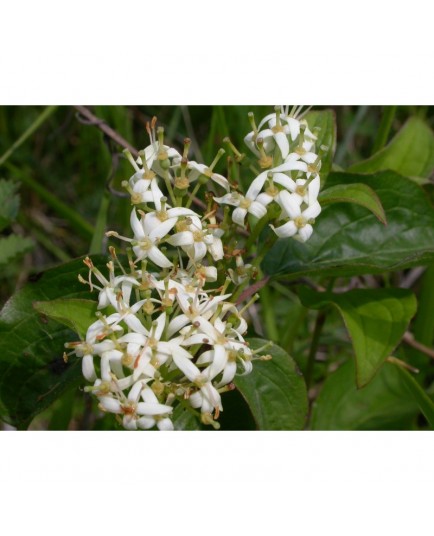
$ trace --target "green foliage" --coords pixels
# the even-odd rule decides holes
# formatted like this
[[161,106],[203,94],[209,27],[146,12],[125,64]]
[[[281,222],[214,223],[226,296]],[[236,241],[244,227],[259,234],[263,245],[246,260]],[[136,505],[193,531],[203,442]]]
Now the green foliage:
[[[249,375],[235,377],[234,383],[246,401],[260,430],[299,430],[304,427],[307,411],[307,394],[305,382],[294,360],[279,346],[273,344],[260,353],[272,355],[271,361],[255,361],[253,370]],[[260,339],[253,338],[248,340],[253,349],[257,349],[265,345],[267,341]]]
[[321,391],[313,406],[311,428],[315,430],[378,430],[385,429],[400,430],[410,428],[418,413],[418,406],[413,396],[409,391],[398,367],[386,362],[371,383],[362,389],[357,389],[353,380],[355,371],[353,361],[349,361],[343,365],[329,376],[322,387]]
[[417,177],[428,178],[434,170],[434,134],[431,128],[422,120],[416,117],[411,117],[388,145],[367,159],[351,166],[347,171],[361,173],[375,173],[382,170],[392,170],[405,176],[410,177]]
[[19,196],[17,192],[19,185],[13,181],[0,179],[0,231],[1,231],[17,218],[20,202]]
[[300,287],[300,297],[303,305],[310,308],[319,309],[331,304],[337,308],[342,317],[352,341],[356,360],[356,379],[358,387],[362,387],[370,382],[386,359],[399,343],[411,319],[415,314],[417,305],[415,297],[411,291],[404,289],[361,289],[351,290],[342,294],[334,294],[330,292],[316,292],[306,287]]
[[434,430],[434,404],[433,400],[429,397],[421,387],[421,386],[409,372],[403,368],[398,365],[398,368],[400,372],[405,385],[413,396],[419,407],[421,411],[427,420],[432,430]]
[[4,238],[0,238],[0,266],[5,265],[12,261],[15,257],[22,255],[31,250],[34,244],[32,240],[26,237],[19,236],[19,235],[12,234]]
[[[17,190],[19,185],[11,181],[0,179],[0,231],[2,231],[12,223],[16,218],[19,210],[20,200]],[[23,255],[32,249],[34,245],[32,239],[15,234],[9,234],[8,236],[0,237],[0,267],[4,267],[16,258]]]
[[386,224],[386,217],[380,201],[376,193],[370,187],[365,184],[353,183],[355,184],[342,184],[330,187],[320,192],[318,199],[321,205],[324,206],[334,203],[345,203],[345,202],[357,204],[364,207],[372,212],[378,219],[382,223]]
[[95,320],[95,314],[97,310],[97,302],[93,300],[77,299],[62,299],[47,301],[37,301],[33,303],[33,307],[40,313],[65,325],[77,333],[81,339],[84,339],[88,328]]
[[363,183],[375,191],[384,209],[387,221],[387,227],[382,224],[363,207],[345,203],[326,206],[317,220],[314,234],[307,243],[300,243],[291,239],[280,239],[267,254],[262,265],[265,272],[273,276],[295,277],[313,275],[351,276],[363,274],[372,274],[407,268],[413,266],[427,264],[434,261],[434,210],[421,188],[412,181],[393,172],[388,171],[369,176],[343,173],[333,173],[329,175],[328,185]]
[[[36,276],[6,303],[0,315],[0,417],[20,428],[26,427],[34,416],[46,408],[69,388],[78,386],[82,381],[80,359],[73,357],[66,364],[62,358],[65,342],[78,339],[76,334],[37,312],[33,306],[34,302],[63,298],[87,299],[91,297],[87,287],[77,281],[77,274],[86,275],[87,271],[80,258],[47,271]],[[102,257],[92,257],[95,265],[104,264],[106,259]]]

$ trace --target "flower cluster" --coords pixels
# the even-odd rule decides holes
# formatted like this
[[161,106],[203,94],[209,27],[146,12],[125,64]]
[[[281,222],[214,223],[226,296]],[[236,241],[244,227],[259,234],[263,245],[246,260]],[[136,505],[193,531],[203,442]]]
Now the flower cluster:
[[[182,154],[164,143],[164,130],[156,127],[156,118],[147,126],[151,144],[134,158],[127,150],[125,154],[134,169],[132,177],[123,183],[131,197],[132,209],[130,219],[132,236],[123,236],[113,230],[106,234],[126,242],[129,267],[125,269],[112,246],[107,276],[87,257],[84,262],[89,270],[89,279],[78,278],[99,293],[97,319],[89,326],[84,340],[65,344],[82,360],[83,376],[92,384],[85,388],[97,397],[102,411],[116,414],[126,429],[151,429],[170,430],[174,428],[174,411],[185,409],[198,416],[203,423],[218,427],[217,419],[223,409],[221,394],[233,388],[234,375],[251,373],[253,359],[269,359],[259,355],[264,348],[253,351],[244,337],[248,326],[243,314],[258,297],[254,295],[242,309],[238,310],[237,301],[252,297],[247,286],[259,273],[254,241],[249,231],[260,229],[259,222],[269,222],[278,237],[292,236],[304,241],[311,236],[313,220],[321,211],[318,203],[320,156],[315,153],[316,135],[310,131],[305,121],[286,111],[277,109],[275,113],[265,117],[257,128],[252,117],[253,130],[244,140],[258,159],[260,170],[243,195],[236,185],[214,170],[225,151],[220,150],[209,167],[188,159],[190,141],[186,138]],[[220,205],[235,206],[231,214],[229,207],[221,209]],[[248,214],[256,218],[249,223]],[[195,197],[202,192],[202,199]]]
[[317,200],[320,187],[321,152],[326,151],[327,147],[322,147],[318,155],[315,151],[316,134],[310,131],[306,120],[297,117],[300,110],[294,109],[290,111],[276,106],[275,113],[269,114],[256,126],[253,114],[248,114],[253,129],[245,138],[245,142],[254,155],[258,158],[258,165],[263,170],[252,182],[244,195],[236,191],[232,191],[221,197],[214,199],[220,204],[228,204],[236,207],[232,214],[233,221],[244,228],[247,212],[259,219],[268,216],[270,220],[274,216],[273,205],[281,211],[277,218],[278,226],[270,225],[278,237],[293,237],[303,242],[309,239],[313,231],[312,224],[322,210]]

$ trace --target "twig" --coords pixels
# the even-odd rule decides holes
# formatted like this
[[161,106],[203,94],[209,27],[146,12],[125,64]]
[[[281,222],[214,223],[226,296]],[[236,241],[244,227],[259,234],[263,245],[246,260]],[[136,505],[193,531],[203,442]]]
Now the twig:
[[407,363],[393,356],[390,356],[386,358],[387,362],[398,365],[416,374],[420,372],[419,369],[418,369]]
[[[138,150],[130,144],[104,121],[97,117],[87,108],[83,106],[75,106],[75,109],[79,112],[80,116],[86,118],[86,121],[79,117],[79,120],[84,123],[90,125],[95,126],[101,130],[104,134],[114,141],[119,145],[127,149],[128,149],[136,158],[139,154]],[[193,203],[200,208],[205,209],[206,205],[202,201],[195,197],[193,199]]]
[[402,340],[410,346],[416,349],[430,357],[434,359],[434,350],[423,344],[415,340],[413,335],[411,332],[407,331],[404,335]]
[[402,280],[400,284],[400,288],[406,288],[410,289],[415,283],[426,271],[426,267],[416,267],[409,271],[408,275],[403,276]]
[[[79,113],[78,119],[82,122],[89,125],[95,126],[101,130],[105,134],[119,145],[127,149],[136,157],[139,155],[138,150],[130,144],[104,121],[95,116],[89,109],[83,106],[75,106],[75,108]],[[84,117],[88,121],[83,121],[83,120],[80,116]]]
[[252,296],[267,284],[270,278],[269,276],[265,276],[264,278],[257,282],[252,285],[243,291],[236,301],[237,305],[241,303],[247,299]]

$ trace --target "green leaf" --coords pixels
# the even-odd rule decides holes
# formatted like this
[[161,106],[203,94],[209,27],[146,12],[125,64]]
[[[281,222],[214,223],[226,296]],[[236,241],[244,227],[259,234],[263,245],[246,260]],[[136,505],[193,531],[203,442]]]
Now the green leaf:
[[320,128],[316,144],[317,152],[322,145],[328,147],[328,150],[322,159],[320,176],[322,182],[324,181],[331,169],[334,155],[336,148],[336,121],[335,112],[332,110],[325,110],[323,111],[310,111],[305,117],[311,130],[315,127]]
[[368,209],[384,224],[386,224],[386,217],[380,200],[374,190],[365,184],[357,183],[352,184],[343,184],[330,187],[319,193],[318,200],[322,206],[334,203],[346,202],[358,204]]
[[330,292],[316,292],[309,288],[303,286],[300,290],[300,298],[304,306],[315,309],[319,309],[330,304],[336,307],[341,315],[351,338],[356,360],[356,381],[359,388],[370,382],[386,359],[399,343],[411,319],[415,314],[417,306],[416,299],[412,292],[406,289],[360,289],[352,290],[342,294],[334,294]]
[[[306,386],[304,380],[293,359],[279,346],[273,344],[265,349],[261,354],[270,354],[273,358],[268,361],[255,361],[252,372],[248,375],[235,377],[234,383],[246,401],[260,430],[299,430],[303,428],[306,418],[308,405]],[[249,340],[252,349],[257,349],[265,345],[267,341],[260,339],[254,338]]]
[[421,119],[416,117],[411,117],[387,146],[368,159],[351,166],[348,171],[354,172],[371,173],[377,172],[383,170],[392,170],[409,177],[424,177],[428,178],[432,173],[434,168],[434,134],[430,127]]
[[329,174],[328,185],[362,183],[375,190],[384,209],[388,224],[385,226],[364,208],[353,204],[344,203],[325,207],[316,222],[313,235],[307,243],[301,243],[290,238],[279,239],[266,256],[262,264],[265,273],[272,276],[283,275],[290,278],[317,274],[339,276],[350,276],[364,274],[373,274],[427,264],[434,261],[434,210],[422,189],[412,181],[393,172],[387,171],[370,176],[335,173]]
[[58,299],[58,300],[34,302],[33,305],[38,312],[63,324],[75,331],[79,335],[81,339],[84,339],[89,326],[96,320],[97,305],[96,301],[80,299]]
[[374,379],[364,389],[357,389],[354,383],[354,362],[351,360],[343,365],[327,378],[316,401],[313,405],[311,427],[314,430],[396,430],[409,429],[418,412],[418,408],[412,395],[405,386],[403,378],[396,366],[386,362]]
[[16,192],[17,192],[19,185],[18,183],[12,181],[0,179],[0,231],[9,225],[16,217],[19,209],[20,199]]
[[424,415],[430,425],[431,429],[434,429],[434,404],[432,400],[426,393],[421,386],[411,374],[401,366],[397,364],[396,366],[400,373],[403,381],[405,385],[413,396],[421,411]]
[[11,261],[16,257],[24,254],[32,249],[34,245],[33,241],[29,238],[20,236],[18,235],[12,234],[4,238],[0,238],[0,265],[5,265]]
[[182,431],[194,431],[201,430],[202,426],[198,418],[194,415],[185,407],[181,403],[174,410],[172,419],[174,426],[175,430]]
[[[71,356],[67,364],[63,361],[64,343],[73,340],[77,340],[77,335],[58,323],[37,312],[32,305],[37,302],[62,298],[89,299],[93,297],[86,286],[78,282],[77,275],[87,276],[88,271],[81,258],[35,276],[6,303],[0,314],[0,418],[20,428],[25,428],[34,416],[46,408],[69,388],[79,385],[82,381],[81,366],[81,359]],[[105,256],[92,256],[95,266],[104,267],[107,260]]]

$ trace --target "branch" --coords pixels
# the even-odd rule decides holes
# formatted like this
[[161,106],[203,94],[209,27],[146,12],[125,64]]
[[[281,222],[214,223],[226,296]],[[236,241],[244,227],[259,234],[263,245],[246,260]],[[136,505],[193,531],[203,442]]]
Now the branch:
[[434,350],[415,340],[414,336],[411,332],[407,331],[404,335],[403,337],[403,341],[407,343],[409,345],[430,357],[434,359]]
[[[127,149],[136,157],[138,156],[138,150],[131,145],[121,136],[114,130],[104,121],[95,116],[89,109],[83,106],[75,106],[75,109],[78,111],[79,115],[78,119],[83,123],[90,125],[95,126],[100,129],[103,133],[114,141],[119,145]],[[86,118],[86,121],[80,118],[80,116]]]
[[243,291],[236,301],[237,305],[241,303],[247,299],[252,296],[268,283],[270,276],[266,276],[259,281],[255,283]]

